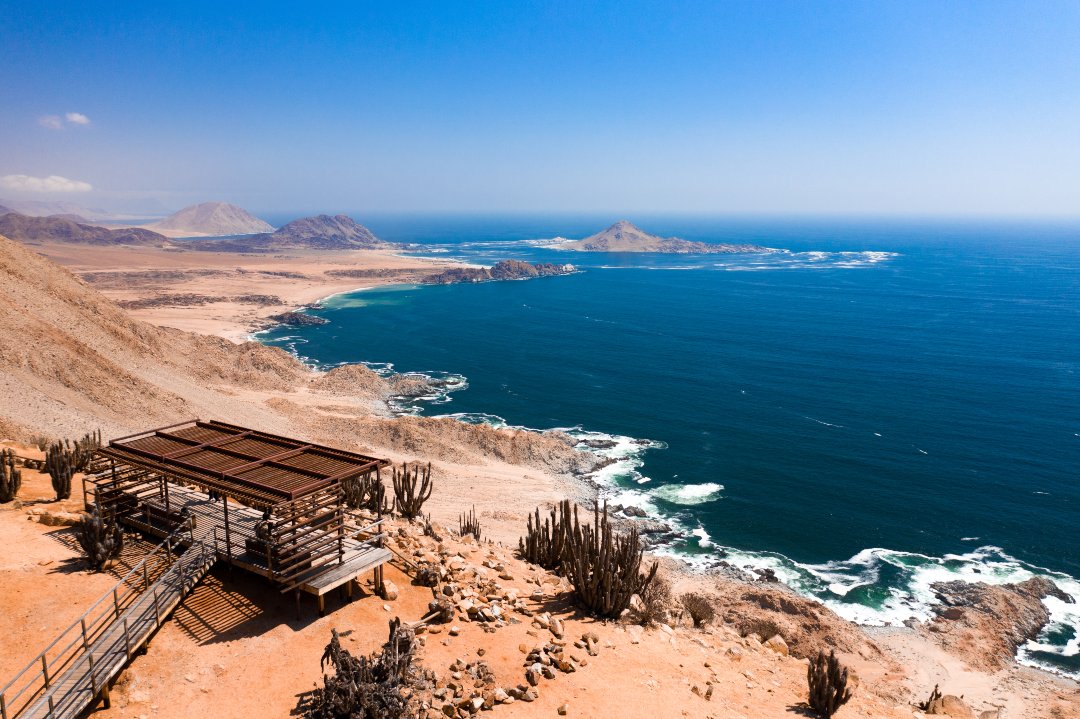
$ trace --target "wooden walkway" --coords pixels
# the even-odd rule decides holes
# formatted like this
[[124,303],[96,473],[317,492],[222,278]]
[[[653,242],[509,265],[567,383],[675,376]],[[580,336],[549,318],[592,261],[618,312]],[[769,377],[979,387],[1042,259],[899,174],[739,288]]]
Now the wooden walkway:
[[[80,716],[101,696],[108,703],[108,687],[137,651],[143,647],[164,621],[216,562],[217,556],[208,542],[196,540],[176,559],[171,558],[171,550],[179,544],[175,533],[161,545],[170,563],[157,579],[138,590],[132,587],[142,577],[149,577],[148,557],[125,576],[116,587],[102,598],[0,692],[0,713],[3,719],[66,719]],[[102,605],[105,613],[95,615],[94,610]],[[62,646],[66,636],[69,640],[66,646]]]

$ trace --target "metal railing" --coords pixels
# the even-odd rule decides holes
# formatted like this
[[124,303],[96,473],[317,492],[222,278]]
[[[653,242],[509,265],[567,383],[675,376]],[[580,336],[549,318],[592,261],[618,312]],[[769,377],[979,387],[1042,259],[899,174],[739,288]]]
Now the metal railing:
[[[173,532],[127,572],[112,589],[104,594],[0,690],[0,718],[16,719],[37,700],[49,691],[55,681],[80,661],[87,659],[94,696],[112,676],[99,677],[95,671],[94,643],[118,622],[123,621],[123,638],[128,657],[139,648],[144,637],[132,636],[125,612],[149,591],[153,592],[156,627],[161,623],[159,588],[158,584],[178,562],[180,596],[187,592],[189,580],[196,569],[208,567],[217,557],[205,542],[196,542],[189,527],[182,527]],[[191,548],[177,558],[172,552],[186,540],[190,542]],[[48,695],[49,715],[53,713],[53,696]],[[192,562],[196,567],[184,569]]]

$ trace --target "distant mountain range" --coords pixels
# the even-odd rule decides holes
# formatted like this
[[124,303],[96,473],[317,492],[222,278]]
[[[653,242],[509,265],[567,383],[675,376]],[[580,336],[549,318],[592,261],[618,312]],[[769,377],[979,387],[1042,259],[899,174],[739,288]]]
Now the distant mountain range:
[[768,252],[771,248],[750,244],[732,244],[695,242],[672,237],[666,238],[646,233],[628,221],[620,220],[604,230],[581,240],[558,243],[557,248],[594,252],[611,252],[686,254],[721,254],[751,252]]
[[370,230],[346,215],[318,215],[293,221],[273,232],[251,235],[247,237],[224,240],[194,240],[187,244],[203,250],[251,252],[291,249],[347,250],[356,249],[389,249],[397,245],[379,240]]
[[265,233],[273,232],[274,228],[264,221],[252,215],[242,208],[225,202],[205,202],[187,207],[161,220],[143,225],[144,228],[172,237],[216,236]]
[[0,200],[0,204],[10,212],[17,212],[23,215],[34,217],[42,217],[56,215],[76,216],[87,221],[114,221],[135,220],[142,219],[138,216],[115,213],[100,209],[89,208],[67,201],[8,200]]
[[129,245],[160,246],[168,243],[168,239],[162,235],[142,228],[130,228],[112,229],[80,223],[62,216],[36,217],[12,212],[0,215],[0,234],[14,240],[22,242],[60,242],[78,244],[105,245]]

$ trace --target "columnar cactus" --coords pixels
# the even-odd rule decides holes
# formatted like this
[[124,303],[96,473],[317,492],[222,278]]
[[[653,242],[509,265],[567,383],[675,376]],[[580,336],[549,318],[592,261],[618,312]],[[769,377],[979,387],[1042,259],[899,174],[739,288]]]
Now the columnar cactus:
[[84,515],[76,529],[77,539],[87,558],[89,564],[96,571],[100,571],[108,561],[119,556],[123,547],[123,533],[112,515],[108,514],[103,515],[96,506],[91,514]]
[[847,688],[848,670],[837,659],[833,650],[827,657],[823,651],[819,651],[818,655],[808,666],[807,677],[809,692],[808,704],[813,711],[826,719],[834,715],[852,696],[852,690]]
[[580,524],[575,506],[571,520],[568,503],[564,503],[562,524],[565,528],[565,543],[563,549],[562,572],[573,585],[575,595],[584,608],[596,616],[616,618],[628,607],[633,595],[641,595],[656,575],[658,564],[654,562],[648,574],[640,574],[643,551],[636,527],[621,535],[616,535],[609,522],[605,503],[602,513],[599,505],[594,508],[594,524]]
[[10,449],[5,449],[0,454],[0,503],[5,503],[10,502],[15,499],[20,488],[21,484],[21,470],[15,468],[15,458],[14,451]]
[[471,535],[479,542],[481,539],[481,530],[480,523],[475,513],[475,505],[467,515],[463,513],[459,518],[459,536],[463,537],[467,535]]
[[71,481],[75,470],[75,454],[69,444],[56,442],[47,449],[45,464],[46,472],[50,475],[57,502],[71,497]]
[[424,468],[417,462],[410,471],[408,463],[403,463],[400,471],[395,467],[393,471],[393,482],[395,493],[395,503],[397,510],[402,517],[410,520],[420,516],[423,503],[430,497],[432,491],[431,474],[431,463]]
[[560,520],[560,516],[570,516],[570,500],[564,500],[560,505],[558,513],[553,507],[550,512],[550,517],[541,523],[539,507],[535,510],[535,515],[528,518],[526,535],[519,539],[519,553],[522,558],[529,562],[550,570],[557,570],[561,567],[566,529]]
[[348,506],[355,509],[363,509],[380,515],[389,513],[392,508],[385,498],[385,487],[379,476],[370,472],[359,477],[347,480],[342,483],[345,501]]

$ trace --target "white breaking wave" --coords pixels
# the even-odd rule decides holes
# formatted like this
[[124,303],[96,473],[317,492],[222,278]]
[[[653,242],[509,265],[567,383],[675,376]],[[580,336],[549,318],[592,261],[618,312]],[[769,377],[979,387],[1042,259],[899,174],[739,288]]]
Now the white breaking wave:
[[654,496],[674,504],[687,505],[697,505],[716,500],[720,498],[720,494],[724,488],[722,484],[712,483],[679,485],[675,484],[666,485],[653,491]]

